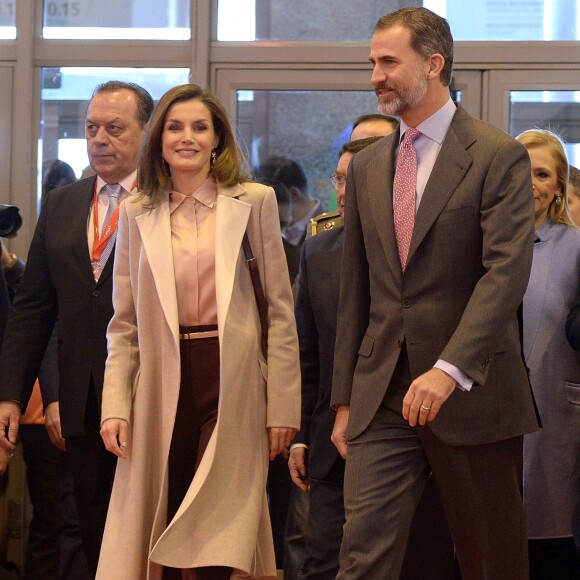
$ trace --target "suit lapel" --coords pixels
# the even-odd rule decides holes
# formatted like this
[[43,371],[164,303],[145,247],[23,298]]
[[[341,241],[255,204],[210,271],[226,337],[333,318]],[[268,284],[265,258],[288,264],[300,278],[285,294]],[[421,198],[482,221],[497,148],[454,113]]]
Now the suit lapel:
[[135,220],[141,236],[144,251],[154,280],[155,286],[164,315],[174,335],[176,342],[178,338],[178,328],[179,324],[173,258],[169,205],[168,198],[155,207],[137,216]]
[[399,138],[399,129],[391,137],[387,137],[384,147],[380,148],[367,167],[366,181],[370,204],[376,227],[386,259],[393,276],[400,281],[402,273],[393,224],[393,187],[395,164],[395,153]]
[[223,336],[224,327],[232,295],[234,281],[237,269],[237,263],[240,255],[242,240],[247,227],[251,211],[251,205],[237,198],[244,193],[243,187],[239,185],[232,187],[218,187],[218,193],[216,205],[216,249],[215,264],[218,325],[221,340]]
[[472,163],[471,157],[467,152],[467,148],[476,140],[471,128],[471,120],[462,110],[458,109],[448,130],[426,186],[418,209],[408,258],[409,262],[437,218],[448,202],[450,198],[461,182]]
[[[78,190],[71,195],[72,218],[66,226],[72,228],[72,238],[74,240],[74,251],[77,257],[82,279],[89,286],[95,286],[91,263],[91,256],[88,244],[87,230],[91,211],[93,210],[93,199],[96,176],[88,179],[78,182]],[[76,216],[84,216],[84,219],[76,219]]]

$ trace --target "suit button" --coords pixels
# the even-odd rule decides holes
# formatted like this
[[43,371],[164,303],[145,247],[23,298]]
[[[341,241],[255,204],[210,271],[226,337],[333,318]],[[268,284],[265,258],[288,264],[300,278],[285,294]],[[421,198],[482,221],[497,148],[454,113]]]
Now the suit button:
[[403,308],[408,308],[412,305],[411,300],[405,299],[402,303]]
[[100,290],[95,290],[92,292],[92,296],[96,298],[100,296]]
[[403,347],[403,343],[404,343],[403,339],[398,339],[397,342],[398,347],[401,348]]

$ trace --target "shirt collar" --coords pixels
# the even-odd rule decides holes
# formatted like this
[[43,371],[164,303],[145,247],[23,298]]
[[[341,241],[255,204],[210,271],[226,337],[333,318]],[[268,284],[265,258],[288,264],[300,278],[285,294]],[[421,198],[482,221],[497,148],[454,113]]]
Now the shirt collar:
[[535,230],[535,234],[536,240],[540,241],[540,242],[548,240],[553,234],[556,228],[552,227],[555,225],[548,216],[545,220],[537,230]]
[[190,195],[185,195],[176,191],[172,191],[170,194],[170,214],[187,199],[193,199],[210,209],[214,207],[217,197],[217,182],[211,175],[199,188]]
[[[449,128],[457,108],[450,97],[445,104],[441,108],[428,118],[422,122],[416,127],[421,133],[437,143],[441,145]],[[402,138],[409,127],[401,118],[400,125],[400,138]]]
[[[136,179],[137,171],[135,170],[130,174],[119,182],[125,192],[133,192],[136,188]],[[100,176],[97,176],[97,180],[96,184],[97,192],[101,192],[102,188],[107,184]]]

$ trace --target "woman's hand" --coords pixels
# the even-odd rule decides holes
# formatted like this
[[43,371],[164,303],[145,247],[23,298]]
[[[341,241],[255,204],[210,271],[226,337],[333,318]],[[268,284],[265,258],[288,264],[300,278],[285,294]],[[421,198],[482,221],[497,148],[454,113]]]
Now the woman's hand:
[[288,448],[297,433],[297,429],[281,427],[272,427],[268,429],[270,446],[270,455],[269,459],[272,460],[278,455]]
[[128,422],[122,419],[112,418],[106,420],[102,423],[100,433],[106,448],[109,451],[118,457],[123,459],[127,457],[126,453],[128,449],[127,434],[128,436]]

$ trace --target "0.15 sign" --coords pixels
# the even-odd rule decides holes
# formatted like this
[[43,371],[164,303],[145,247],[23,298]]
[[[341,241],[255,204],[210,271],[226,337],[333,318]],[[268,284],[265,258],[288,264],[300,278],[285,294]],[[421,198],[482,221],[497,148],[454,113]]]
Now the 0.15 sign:
[[78,18],[81,14],[81,2],[54,1],[45,2],[45,19],[49,19]]

